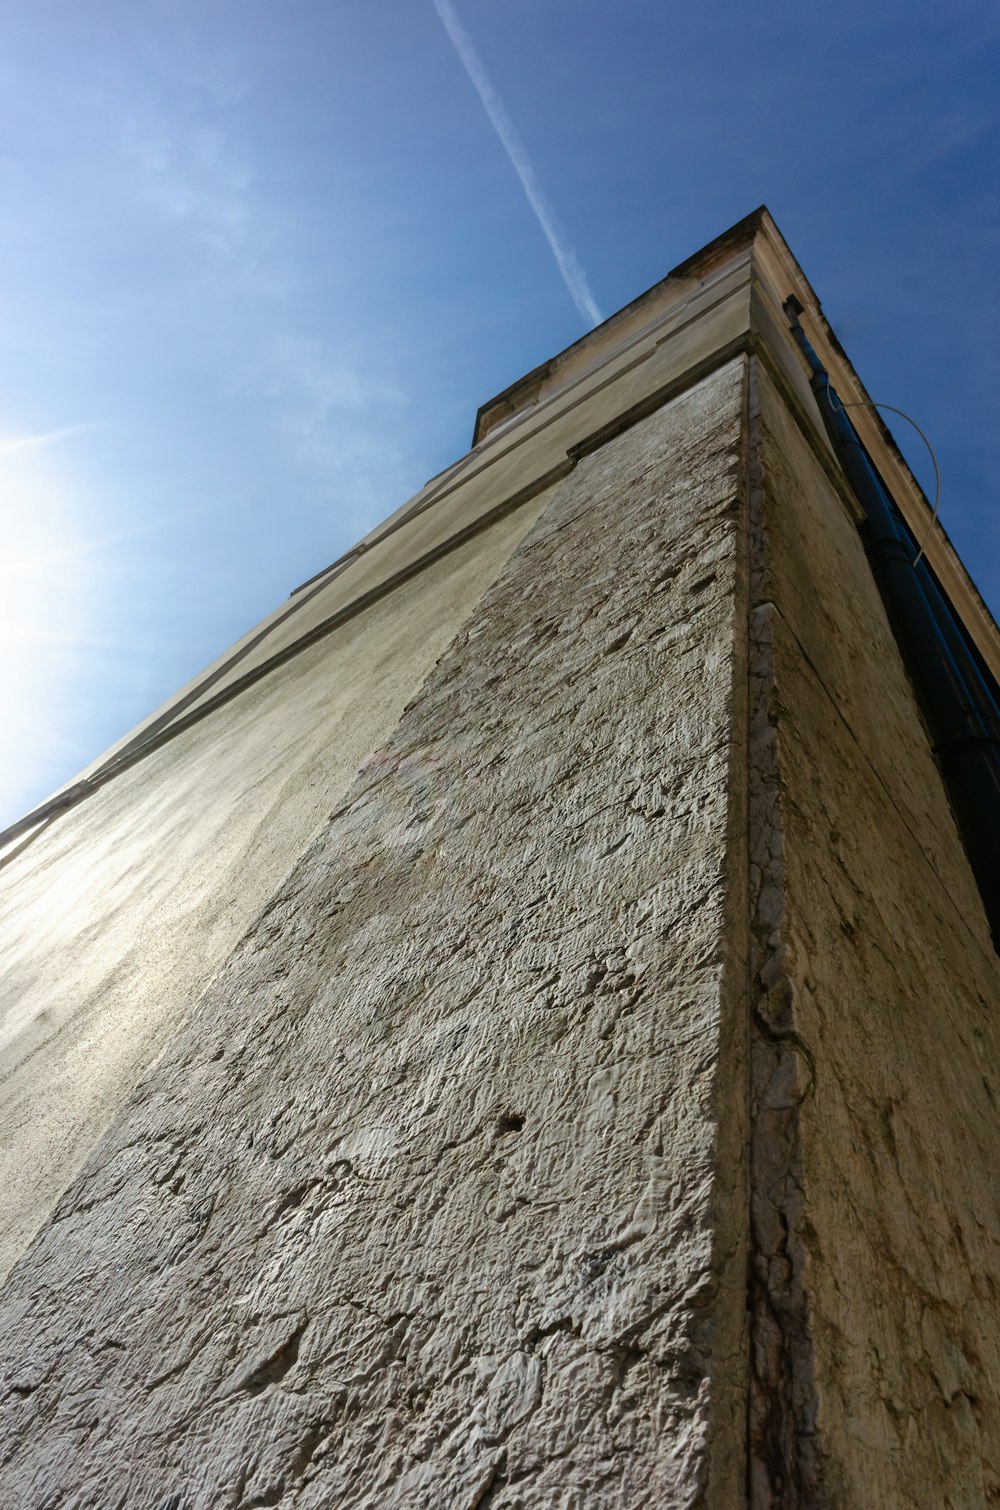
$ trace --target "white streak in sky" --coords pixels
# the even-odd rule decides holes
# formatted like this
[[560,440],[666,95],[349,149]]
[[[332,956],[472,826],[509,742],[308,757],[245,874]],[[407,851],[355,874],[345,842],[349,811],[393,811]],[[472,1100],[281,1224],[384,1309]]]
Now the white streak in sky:
[[69,436],[85,432],[93,428],[90,424],[83,423],[69,426],[36,435],[13,438],[8,440],[0,440],[0,456],[23,450],[40,448]]
[[491,84],[482,61],[449,0],[431,0],[500,140],[518,177],[527,199],[549,244],[566,287],[582,317],[592,325],[601,324],[602,317],[588,284],[586,276],[572,249],[567,243],[553,211],[539,184],[525,147],[514,127],[500,98]]

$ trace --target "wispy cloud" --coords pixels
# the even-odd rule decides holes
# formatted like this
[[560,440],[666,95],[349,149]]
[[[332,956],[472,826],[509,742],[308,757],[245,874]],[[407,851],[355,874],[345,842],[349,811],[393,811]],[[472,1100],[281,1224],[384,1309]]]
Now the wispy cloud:
[[253,320],[241,327],[227,378],[234,388],[254,391],[268,403],[270,427],[295,465],[328,481],[343,479],[352,464],[358,476],[353,492],[364,491],[364,467],[394,473],[386,458],[399,448],[386,441],[385,409],[404,403],[404,395],[360,354],[353,363],[302,331],[296,316],[302,301],[295,272],[274,251],[274,212],[256,178],[250,156],[239,132],[228,129],[229,106],[242,98],[238,80],[213,81],[213,75],[186,72],[175,81],[175,103],[171,110],[156,96],[130,102],[123,141],[143,201],[178,240],[195,246],[201,264],[214,276],[223,275],[225,288],[214,309],[220,328],[248,296],[254,298]]
[[121,109],[120,144],[137,195],[181,243],[185,240],[197,251],[199,271],[211,277],[222,274],[230,286],[250,296],[281,297],[287,292],[287,282],[270,255],[266,208],[262,211],[253,165],[238,132],[231,130],[233,109],[240,99],[240,85],[235,79],[214,81],[211,71],[200,74],[183,69],[165,83],[126,96]]
[[449,0],[431,0],[438,15],[518,177],[527,199],[548,242],[565,285],[581,316],[592,325],[600,324],[602,316],[591,291],[585,274],[572,248],[568,243],[549,202],[541,188],[524,144],[513,126],[502,100],[492,85],[481,59]]
[[77,561],[85,556],[106,555],[115,548],[130,542],[146,540],[151,536],[173,527],[195,514],[198,510],[180,510],[170,514],[162,514],[126,528],[91,536],[63,540],[56,546],[46,546],[31,553],[20,552],[13,558],[8,554],[0,565],[0,583],[10,576],[21,575],[30,570],[47,570],[56,565]]
[[236,384],[261,391],[270,402],[273,422],[291,460],[318,480],[341,528],[364,530],[407,497],[413,488],[413,467],[402,414],[408,403],[407,395],[391,376],[374,367],[357,351],[335,360],[324,343],[298,333],[274,333],[260,362],[247,368]]
[[316,468],[328,475],[340,474],[358,460],[357,448],[363,441],[383,450],[387,411],[397,411],[407,398],[394,382],[350,364],[332,364],[324,347],[309,337],[285,333],[274,339],[268,363],[258,374],[258,382],[277,404],[281,427],[298,462]]
[[88,423],[82,423],[32,435],[0,439],[0,457],[20,451],[38,449],[71,436],[92,430],[94,426]]
[[252,272],[254,260],[250,252],[250,219],[249,198],[252,180],[248,166],[237,158],[226,135],[217,125],[186,109],[174,121],[148,104],[128,117],[122,133],[123,147],[137,169],[145,198],[166,221],[187,229],[197,242],[227,265],[227,271],[243,271],[247,262]]

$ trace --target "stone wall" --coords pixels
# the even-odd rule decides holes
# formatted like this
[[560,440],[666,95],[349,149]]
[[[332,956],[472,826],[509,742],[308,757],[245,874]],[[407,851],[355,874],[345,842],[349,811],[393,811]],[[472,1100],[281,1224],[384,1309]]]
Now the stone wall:
[[[997,1177],[1000,969],[941,780],[857,533],[857,505],[779,367],[757,355],[735,359],[591,453],[482,549],[463,546],[350,632],[382,647],[383,696],[365,724],[365,662],[341,685],[334,808],[277,892],[257,899],[248,929],[208,988],[180,972],[169,997],[177,1029],[0,1293],[0,1505],[184,1510],[328,1507],[775,1510],[986,1510],[1000,1502],[1000,1192]],[[289,662],[289,675],[235,701],[228,736],[248,771],[267,742],[271,771],[295,737],[282,708],[315,727],[329,688],[317,645]],[[198,760],[157,789],[154,766],[138,766],[131,801],[190,813]],[[320,746],[258,818],[259,843],[330,769]]]
[[82,1170],[1,1293],[0,1504],[201,1510],[271,1506],[554,1507],[737,1505],[744,1503],[745,1310],[746,722],[743,454],[745,359],[737,359],[587,458],[551,494],[539,519],[284,884],[270,900]]
[[[752,245],[759,215],[612,318],[555,360],[538,400],[436,477],[338,561],[319,573],[82,772],[84,783],[115,769],[113,778],[0,850],[0,1280],[44,1219],[100,1134],[347,787],[362,760],[388,736],[401,712],[543,506],[546,491],[626,413],[649,412],[745,344],[749,327]],[[114,766],[139,752],[137,764]]]
[[22,1251],[98,1138],[351,782],[361,762],[384,741],[423,680],[543,505],[539,497],[450,554],[215,712],[169,741],[36,833],[0,869],[0,1277]]
[[877,1506],[884,1510],[984,1510],[1000,1501],[1000,1187],[998,1180],[998,1100],[1000,1093],[1000,973],[978,893],[850,509],[763,368],[753,363],[761,403],[754,419],[754,573],[750,616],[754,681],[752,732],[754,959],[753,1044],[754,1506]]

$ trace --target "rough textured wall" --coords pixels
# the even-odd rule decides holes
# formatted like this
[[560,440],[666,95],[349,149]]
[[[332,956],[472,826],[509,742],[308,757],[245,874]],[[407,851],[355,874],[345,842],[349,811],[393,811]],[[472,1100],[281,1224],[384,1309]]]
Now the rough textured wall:
[[102,1142],[3,1290],[0,1504],[204,1509],[273,1506],[471,1507],[734,1506],[743,1503],[744,1301],[744,884],[741,438],[744,364],[737,361],[584,461],[563,484],[453,646]]
[[48,826],[0,871],[0,1278],[21,1252],[120,1105],[312,837],[367,755],[387,737],[404,707],[542,507],[539,498],[454,552],[110,783]]
[[881,1510],[977,1510],[1000,1502],[1000,1190],[997,1149],[1000,1076],[1000,975],[976,888],[854,522],[766,376],[762,374],[752,625],[755,704],[752,729],[756,1005],[754,1063],[755,1392],[753,1417],[755,1506],[879,1506]]

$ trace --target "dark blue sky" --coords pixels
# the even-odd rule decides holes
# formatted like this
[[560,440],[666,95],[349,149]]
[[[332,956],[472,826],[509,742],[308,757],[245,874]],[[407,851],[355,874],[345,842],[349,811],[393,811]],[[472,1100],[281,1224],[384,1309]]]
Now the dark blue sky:
[[[0,480],[3,486],[6,747],[0,769],[0,821],[10,820],[66,780],[273,606],[467,447],[477,404],[580,335],[585,327],[511,165],[431,1],[144,0],[142,4],[37,0],[7,13],[0,83],[3,237],[0,241]],[[602,311],[609,314],[762,201],[770,206],[872,395],[910,411],[933,439],[943,474],[942,518],[988,602],[1000,610],[998,333],[1000,7],[980,2],[676,7],[650,0],[453,0]],[[932,473],[920,443],[900,420],[891,428],[927,487]]]

